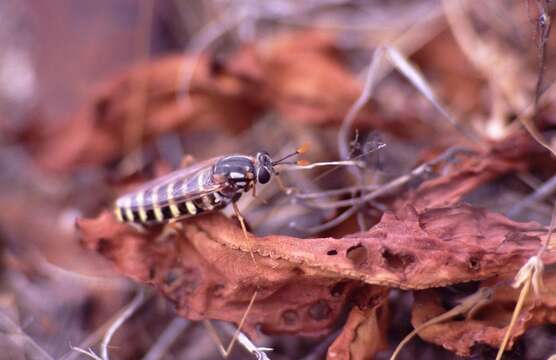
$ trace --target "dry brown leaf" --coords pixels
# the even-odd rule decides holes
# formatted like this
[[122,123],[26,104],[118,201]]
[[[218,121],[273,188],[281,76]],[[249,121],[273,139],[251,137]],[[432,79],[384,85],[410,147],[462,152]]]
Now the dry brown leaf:
[[[246,45],[223,61],[215,57],[173,55],[133,68],[101,86],[97,93],[68,124],[65,128],[54,132],[36,152],[40,164],[49,169],[61,171],[80,165],[102,165],[119,158],[141,142],[165,133],[185,130],[216,129],[232,133],[245,129],[259,116],[269,111],[277,111],[286,119],[309,124],[339,124],[361,92],[361,85],[341,60],[333,37],[319,32],[298,32],[271,39],[264,46]],[[373,127],[398,134],[408,134],[398,119],[385,119],[375,115],[369,105],[361,111],[357,123],[360,128]],[[190,84],[187,99],[176,94],[185,70],[194,67],[195,71]]]
[[209,215],[183,223],[183,229],[172,235],[162,235],[154,231],[142,235],[128,226],[116,223],[111,214],[105,214],[96,220],[82,220],[79,224],[86,244],[115,262],[120,271],[138,281],[154,285],[176,304],[178,312],[185,317],[197,320],[208,318],[239,322],[255,290],[259,290],[257,300],[249,314],[245,329],[251,332],[258,326],[265,332],[276,332],[310,334],[320,334],[329,329],[339,314],[347,295],[357,282],[340,281],[325,274],[306,273],[303,268],[285,260],[257,256],[256,268],[248,252],[236,251],[214,239],[225,236],[245,246],[243,232],[221,214]]
[[490,150],[486,153],[468,157],[462,161],[453,164],[452,169],[445,168],[441,170],[447,174],[426,181],[406,198],[396,200],[400,204],[411,203],[416,209],[420,209],[449,206],[458,202],[467,194],[483,184],[507,173],[523,171],[532,165],[528,158],[533,152],[540,150],[539,146],[535,143],[524,133],[520,133],[501,141],[493,144]]
[[[470,319],[456,320],[432,325],[419,332],[419,336],[425,340],[436,344],[456,353],[461,356],[470,356],[473,346],[483,343],[495,348],[499,348],[511,319],[512,313],[519,295],[519,289],[515,289],[507,285],[501,285],[505,279],[497,279],[484,282],[482,286],[492,286],[498,284],[495,288],[495,293],[491,302],[482,308]],[[527,329],[539,325],[556,323],[556,296],[554,292],[556,288],[556,273],[547,273],[545,279],[548,291],[542,294],[541,298],[535,298],[533,294],[527,298],[512,334],[510,341],[510,348],[516,338],[524,334]],[[442,298],[439,292],[432,290],[415,292],[415,301],[412,312],[412,325],[418,326],[431,318],[447,311],[442,305]],[[507,279],[509,283],[512,279]]]
[[[130,150],[129,146],[171,131],[214,128],[230,132],[236,132],[247,127],[259,112],[258,106],[253,98],[257,92],[252,89],[252,84],[236,77],[214,71],[208,58],[204,57],[193,57],[187,58],[178,55],[156,60],[149,64],[136,67],[103,85],[92,99],[68,125],[54,136],[54,140],[46,143],[45,147],[38,153],[40,163],[49,169],[62,170],[78,165],[100,165],[118,158]],[[190,68],[195,65],[195,72],[190,84],[190,94],[187,101],[177,101],[177,88],[184,68]],[[129,138],[137,135],[138,139]]]
[[[205,215],[182,223],[174,235],[162,236],[155,230],[142,234],[128,226],[117,223],[111,214],[106,213],[95,220],[78,221],[84,243],[115,262],[120,271],[138,281],[154,285],[176,304],[181,315],[193,319],[211,318],[238,322],[254,291],[258,288],[259,294],[248,319],[249,330],[258,325],[265,331],[316,334],[328,330],[337,318],[347,296],[362,283],[410,289],[423,289],[488,278],[514,272],[537,250],[544,231],[537,223],[515,223],[501,215],[464,205],[454,207],[429,209],[418,212],[409,206],[402,215],[385,214],[380,223],[368,231],[343,238],[300,239],[283,236],[270,236],[253,239],[250,245],[257,260],[258,268],[252,261],[242,231],[234,224],[220,214]],[[551,264],[556,258],[550,253],[546,260]]]
[[353,360],[372,359],[377,352],[387,349],[387,340],[386,335],[388,316],[388,308],[386,302],[388,291],[385,289],[383,296],[378,298],[372,306],[361,310],[358,306],[353,307],[345,324],[340,335],[336,339],[333,344],[329,347],[327,355],[327,360]]
[[[301,31],[282,34],[241,50],[237,57],[231,59],[229,66],[232,72],[249,76],[253,81],[262,84],[261,91],[268,107],[280,113],[284,119],[313,125],[340,124],[363,90],[363,85],[348,68],[343,60],[337,44],[337,38],[330,33],[319,31]],[[407,127],[401,126],[403,121],[397,118],[388,118],[378,115],[375,111],[370,101],[359,113],[354,123],[361,129],[370,128],[380,129],[398,135],[413,136]],[[416,130],[414,125],[412,131]]]
[[269,94],[269,102],[287,118],[315,124],[334,123],[341,121],[361,92],[361,85],[341,61],[334,37],[320,32],[307,32],[282,35],[261,46],[256,49],[256,55],[259,62],[265,86]]

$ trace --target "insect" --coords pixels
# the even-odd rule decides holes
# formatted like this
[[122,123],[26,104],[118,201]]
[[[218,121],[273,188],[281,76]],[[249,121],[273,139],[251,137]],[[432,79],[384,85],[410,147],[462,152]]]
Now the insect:
[[222,209],[231,203],[235,203],[245,193],[255,189],[256,185],[268,183],[277,172],[274,167],[287,159],[302,152],[301,148],[277,161],[273,161],[268,152],[258,152],[255,156],[239,155],[230,155],[212,158],[195,165],[178,170],[151,182],[136,191],[122,196],[116,200],[114,211],[117,218],[120,222],[144,224],[153,224],[170,222]]

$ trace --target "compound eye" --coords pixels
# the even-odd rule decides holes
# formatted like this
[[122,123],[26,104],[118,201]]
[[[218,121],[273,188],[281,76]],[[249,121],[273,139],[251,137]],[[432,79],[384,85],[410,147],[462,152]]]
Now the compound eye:
[[258,182],[262,184],[265,184],[269,182],[271,177],[271,175],[269,171],[266,168],[262,167],[259,171],[257,177]]

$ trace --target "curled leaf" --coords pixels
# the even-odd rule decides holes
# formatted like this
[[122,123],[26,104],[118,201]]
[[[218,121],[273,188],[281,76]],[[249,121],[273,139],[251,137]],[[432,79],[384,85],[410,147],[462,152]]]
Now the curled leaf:
[[[516,223],[497,214],[465,205],[453,207],[430,209],[419,212],[408,206],[402,217],[385,213],[380,223],[368,231],[338,239],[329,238],[301,239],[277,235],[250,239],[247,243],[241,230],[222,215],[214,214],[183,221],[170,232],[152,229],[143,233],[116,222],[111,214],[105,213],[95,220],[80,220],[78,224],[85,244],[113,261],[121,272],[139,281],[153,285],[175,303],[180,314],[191,319],[218,319],[239,322],[254,291],[260,292],[245,325],[252,331],[257,324],[263,331],[315,334],[327,331],[336,320],[346,300],[363,282],[372,285],[379,291],[384,286],[412,289],[422,289],[491,278],[516,271],[537,249],[544,230],[534,223]],[[550,252],[545,260],[548,264],[556,259]],[[250,248],[256,257],[257,266],[251,261]]]
[[344,360],[372,359],[377,352],[387,349],[387,341],[386,334],[388,315],[386,303],[386,297],[388,292],[384,290],[384,294],[376,300],[370,307],[362,309],[357,306],[353,307],[350,312],[347,320],[340,334],[329,348],[327,355],[328,360]]

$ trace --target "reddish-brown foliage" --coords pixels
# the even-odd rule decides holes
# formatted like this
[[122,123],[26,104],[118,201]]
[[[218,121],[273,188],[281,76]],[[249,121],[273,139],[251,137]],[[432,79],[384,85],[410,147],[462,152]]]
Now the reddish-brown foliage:
[[[448,321],[430,326],[419,332],[419,336],[426,340],[437,344],[462,356],[470,356],[473,346],[480,344],[487,344],[493,347],[499,347],[506,332],[520,291],[508,286],[512,279],[503,277],[497,282],[504,285],[498,286],[491,301],[476,312],[472,318]],[[544,324],[554,324],[556,320],[554,313],[556,298],[552,292],[544,292],[540,298],[533,296],[528,298],[512,333],[512,340],[521,335],[529,328]],[[441,297],[436,290],[415,291],[415,302],[412,309],[412,323],[415,327],[447,310],[441,304]],[[555,275],[551,272],[544,278],[549,289],[553,288]],[[494,285],[493,281],[485,282],[486,287]]]
[[378,297],[375,302],[362,309],[356,306],[351,309],[349,316],[340,334],[328,350],[327,358],[331,360],[370,359],[378,352],[387,348],[387,344],[386,333],[388,316],[387,311],[388,307],[385,306],[386,292],[383,297]]
[[[148,61],[146,57],[122,69],[121,60],[106,67],[120,72],[93,86],[88,79],[74,93],[81,98],[90,87],[95,89],[68,122],[47,123],[41,106],[20,113],[23,125],[1,113],[0,123],[10,156],[0,155],[3,209],[0,213],[0,237],[8,279],[22,289],[33,288],[31,279],[64,274],[65,268],[78,272],[83,289],[99,280],[80,275],[115,277],[115,270],[139,283],[157,289],[156,309],[168,298],[182,317],[194,320],[217,319],[239,324],[251,300],[256,296],[243,328],[257,344],[260,333],[327,337],[329,359],[371,359],[409,332],[410,321],[416,328],[457,307],[457,302],[478,288],[493,290],[493,298],[466,318],[452,318],[418,330],[420,338],[462,356],[472,355],[478,346],[500,347],[519,293],[509,285],[518,270],[539,250],[548,230],[530,219],[547,222],[553,189],[540,196],[538,190],[554,179],[555,163],[522,126],[525,113],[548,143],[554,126],[552,89],[545,85],[547,95],[542,100],[532,97],[538,54],[528,59],[509,15],[500,24],[497,4],[483,8],[472,2],[458,12],[451,2],[444,2],[443,11],[429,11],[423,24],[404,24],[404,34],[377,28],[353,37],[350,31],[290,31],[262,32],[235,47],[219,47],[234,37],[224,34],[198,52],[166,54]],[[143,229],[118,223],[109,210],[115,196],[177,165],[184,156],[188,165],[218,154],[267,150],[275,157],[310,139],[313,150],[302,156],[313,160],[336,160],[338,147],[346,148],[367,168],[356,171],[290,173],[285,169],[282,178],[292,191],[282,195],[271,185],[256,188],[259,198],[241,209],[252,232],[247,240],[238,224],[219,212]],[[416,62],[438,96],[434,106],[385,61],[369,98],[350,123],[344,119],[365,89],[362,75],[378,45],[392,42],[400,52]],[[75,302],[89,323],[83,333],[96,330],[130,293],[121,283],[111,298],[107,289],[92,291]],[[555,322],[555,299],[549,291],[529,296],[513,330],[510,346],[531,327]],[[339,225],[304,236],[303,231],[345,214],[352,214]],[[148,341],[129,347],[124,358],[136,358],[155,341],[145,325]],[[279,14],[260,14],[255,10],[245,22],[259,23],[258,15],[280,27]],[[385,135],[386,150],[373,151],[375,130]],[[79,238],[88,252],[77,246],[71,227],[76,216]],[[556,261],[551,246],[541,258],[548,267]],[[544,276],[548,290],[556,285],[554,275],[547,269]],[[191,44],[202,44],[201,33],[187,36]],[[523,216],[506,215],[515,202]],[[535,190],[536,200],[528,203],[521,201]],[[113,265],[98,271],[106,257]],[[151,303],[147,315],[158,317]],[[102,312],[89,310],[103,303]],[[101,42],[87,50],[94,53]],[[75,58],[92,61],[90,55]],[[414,302],[401,302],[403,295]],[[63,96],[50,95],[64,103]]]
[[[140,281],[154,285],[176,304],[179,312],[192,319],[210,318],[228,320],[238,323],[254,291],[258,290],[259,294],[248,319],[247,326],[251,329],[258,325],[268,332],[318,333],[331,327],[352,290],[362,283],[406,289],[423,289],[485,279],[514,273],[537,251],[544,231],[537,223],[515,223],[500,215],[465,205],[444,208],[433,208],[418,212],[409,205],[401,215],[385,214],[380,223],[367,232],[351,235],[341,239],[323,238],[303,240],[284,236],[253,238],[247,244],[239,227],[219,215],[211,215],[180,223],[171,234],[148,230],[144,235],[125,225],[118,224],[110,213],[105,214],[96,220],[81,220],[79,226],[85,244],[113,261],[123,273]],[[255,253],[256,266],[249,257],[249,248]],[[545,260],[550,263],[556,259],[551,255]]]

